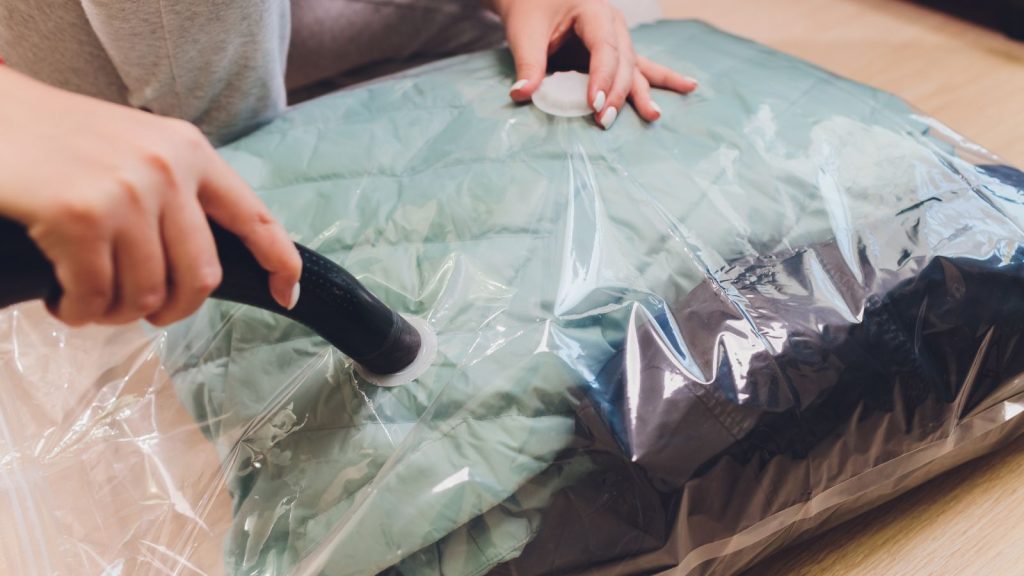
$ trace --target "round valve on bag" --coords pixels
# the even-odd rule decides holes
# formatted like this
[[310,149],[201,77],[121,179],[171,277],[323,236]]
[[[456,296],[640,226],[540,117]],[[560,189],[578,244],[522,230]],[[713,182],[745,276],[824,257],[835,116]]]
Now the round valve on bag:
[[532,97],[533,104],[538,108],[548,114],[560,117],[577,117],[584,116],[594,113],[588,102],[589,75],[573,71],[557,72],[545,78]]

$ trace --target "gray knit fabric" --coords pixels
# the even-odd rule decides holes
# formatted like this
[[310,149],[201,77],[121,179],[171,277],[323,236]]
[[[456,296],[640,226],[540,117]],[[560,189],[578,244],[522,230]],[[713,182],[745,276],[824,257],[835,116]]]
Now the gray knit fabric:
[[197,123],[216,144],[232,140],[273,118],[287,106],[286,86],[306,92],[330,89],[361,78],[451,54],[490,47],[502,41],[501,24],[474,0],[210,0],[34,0],[30,2],[0,2],[0,55],[15,69],[62,88]]

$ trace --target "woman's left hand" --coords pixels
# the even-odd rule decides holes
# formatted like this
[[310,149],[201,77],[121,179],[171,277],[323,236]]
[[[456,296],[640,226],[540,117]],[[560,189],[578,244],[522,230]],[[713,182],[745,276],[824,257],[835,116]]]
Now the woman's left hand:
[[651,97],[651,86],[686,94],[697,89],[697,82],[636,54],[630,37],[630,33],[623,14],[606,0],[491,0],[493,7],[505,24],[508,41],[515,61],[518,79],[512,87],[511,96],[517,102],[528,102],[546,75],[548,57],[556,51],[574,34],[580,39],[590,54],[588,98],[599,124],[607,130],[612,126],[628,98],[642,118],[653,122],[661,117],[661,109]]

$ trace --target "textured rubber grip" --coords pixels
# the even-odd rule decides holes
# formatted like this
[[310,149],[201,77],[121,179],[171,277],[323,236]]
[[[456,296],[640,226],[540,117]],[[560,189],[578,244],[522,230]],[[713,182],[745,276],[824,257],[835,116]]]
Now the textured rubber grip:
[[[385,375],[396,373],[406,368],[415,360],[421,345],[420,335],[407,321],[380,301],[344,269],[316,252],[296,243],[304,264],[301,280],[301,298],[291,311],[277,304],[269,292],[268,275],[238,237],[211,222],[212,228],[224,274],[222,283],[213,294],[214,298],[250,305],[287,317],[308,327],[370,372]],[[22,225],[0,218],[0,308],[17,303],[40,299],[53,303],[60,299],[62,292],[51,264],[39,250]]]

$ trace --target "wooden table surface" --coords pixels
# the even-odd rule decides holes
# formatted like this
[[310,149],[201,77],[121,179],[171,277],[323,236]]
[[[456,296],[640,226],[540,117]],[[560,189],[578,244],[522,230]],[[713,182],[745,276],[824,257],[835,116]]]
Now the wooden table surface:
[[[1013,164],[1024,167],[1024,44],[920,6],[897,0],[661,0],[667,16],[702,19],[724,29],[806,59],[842,75],[895,93]],[[968,464],[823,535],[779,553],[751,570],[750,575],[880,576],[929,575],[1024,575],[1024,438],[991,455]]]

